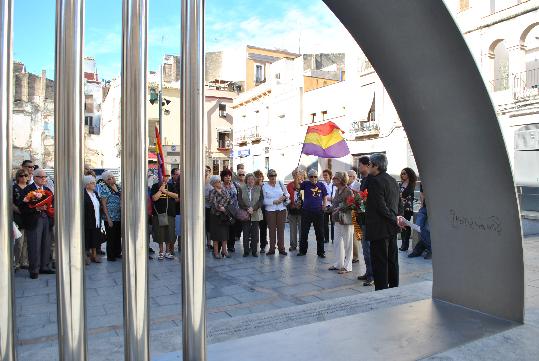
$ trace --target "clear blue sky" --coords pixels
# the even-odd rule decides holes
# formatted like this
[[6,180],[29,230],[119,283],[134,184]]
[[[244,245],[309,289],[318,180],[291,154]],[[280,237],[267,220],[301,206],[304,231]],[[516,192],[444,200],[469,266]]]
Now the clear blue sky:
[[[348,34],[321,0],[206,0],[206,50],[217,50],[236,45],[243,45],[247,44],[273,48],[282,48],[297,52],[301,46],[302,51],[342,51],[345,45],[337,40],[346,38]],[[50,79],[54,75],[55,0],[15,0],[14,29],[14,58],[25,63],[29,72],[40,73],[42,69],[46,69]],[[86,0],[85,45],[85,55],[95,57],[101,78],[109,79],[119,74],[121,61],[121,0]],[[149,68],[153,70],[158,69],[163,54],[179,54],[180,46],[180,8],[181,0],[149,0],[148,46]]]

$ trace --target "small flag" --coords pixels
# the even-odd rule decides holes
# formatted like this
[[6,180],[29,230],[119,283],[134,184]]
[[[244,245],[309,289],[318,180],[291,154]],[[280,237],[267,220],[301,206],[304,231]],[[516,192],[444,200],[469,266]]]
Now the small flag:
[[162,181],[164,176],[166,176],[166,171],[164,161],[164,155],[161,142],[159,130],[157,126],[155,127],[156,143],[156,151],[158,166],[158,177],[160,184]]
[[309,126],[305,138],[302,153],[308,155],[312,155],[324,158],[339,158],[348,155],[350,152],[346,142],[342,135],[343,132],[337,125],[330,121],[321,125]]

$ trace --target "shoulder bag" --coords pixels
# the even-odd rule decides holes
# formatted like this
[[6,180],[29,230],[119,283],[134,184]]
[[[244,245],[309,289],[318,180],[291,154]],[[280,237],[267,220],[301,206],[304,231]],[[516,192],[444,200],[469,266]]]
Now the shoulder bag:
[[158,212],[155,206],[155,202],[153,203],[156,215],[157,215],[158,221],[158,225],[161,226],[167,226],[169,225],[168,218],[168,197],[167,195],[166,202],[166,211],[163,213],[158,213]]

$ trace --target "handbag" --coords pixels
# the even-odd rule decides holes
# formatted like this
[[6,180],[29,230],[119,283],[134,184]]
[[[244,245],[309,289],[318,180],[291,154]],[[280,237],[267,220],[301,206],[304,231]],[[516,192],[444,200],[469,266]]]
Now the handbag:
[[225,224],[231,225],[235,224],[235,218],[227,211],[219,213],[219,217],[220,221]]
[[251,220],[250,219],[250,214],[245,210],[241,208],[238,208],[236,211],[235,218],[238,220],[243,222]]
[[351,212],[344,212],[340,211],[338,214],[338,220],[341,225],[352,225],[352,216]]
[[164,213],[158,213],[154,202],[153,204],[158,221],[158,225],[161,226],[169,226],[168,217],[168,196],[166,199],[166,205],[167,203],[166,209]]

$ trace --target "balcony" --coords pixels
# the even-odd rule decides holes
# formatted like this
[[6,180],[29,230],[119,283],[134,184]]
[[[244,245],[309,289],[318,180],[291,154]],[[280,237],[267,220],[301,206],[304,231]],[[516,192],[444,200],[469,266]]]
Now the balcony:
[[513,99],[517,101],[521,101],[539,98],[539,68],[534,68],[518,74],[514,74],[513,79]]
[[257,144],[261,142],[262,138],[257,125],[257,127],[251,128],[250,130],[249,137],[251,141],[252,144]]
[[379,136],[380,132],[379,126],[376,122],[370,121],[358,121],[352,123],[352,133],[356,139],[375,138]]
[[259,130],[259,126],[252,127],[242,130],[236,132],[237,138],[235,138],[235,142],[239,146],[246,146],[250,141],[252,145],[253,144],[259,144],[263,139],[262,133]]

